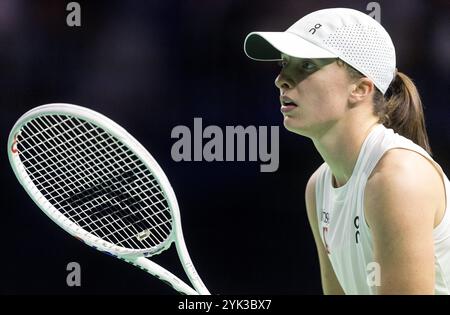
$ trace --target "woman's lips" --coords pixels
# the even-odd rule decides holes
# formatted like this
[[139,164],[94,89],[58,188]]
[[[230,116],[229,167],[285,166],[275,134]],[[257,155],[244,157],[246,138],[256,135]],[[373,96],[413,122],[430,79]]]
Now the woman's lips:
[[297,106],[293,104],[285,104],[281,106],[281,112],[283,113],[287,113],[295,109]]
[[283,113],[287,113],[295,109],[296,106],[297,108],[297,105],[292,99],[285,95],[280,95],[281,111]]

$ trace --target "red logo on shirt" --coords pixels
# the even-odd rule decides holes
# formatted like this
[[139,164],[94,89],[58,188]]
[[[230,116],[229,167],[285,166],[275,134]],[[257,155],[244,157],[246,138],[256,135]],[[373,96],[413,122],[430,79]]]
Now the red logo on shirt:
[[326,240],[326,235],[328,232],[328,227],[323,227],[322,233],[324,242],[325,248],[327,252],[327,254],[330,254],[329,248]]

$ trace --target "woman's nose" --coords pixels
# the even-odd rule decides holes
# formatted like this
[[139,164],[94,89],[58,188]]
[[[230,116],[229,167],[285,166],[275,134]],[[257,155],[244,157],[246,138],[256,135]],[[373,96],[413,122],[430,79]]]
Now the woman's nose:
[[287,79],[283,73],[281,73],[276,77],[275,82],[276,87],[280,89],[281,90],[285,90],[290,89],[293,87],[291,82]]

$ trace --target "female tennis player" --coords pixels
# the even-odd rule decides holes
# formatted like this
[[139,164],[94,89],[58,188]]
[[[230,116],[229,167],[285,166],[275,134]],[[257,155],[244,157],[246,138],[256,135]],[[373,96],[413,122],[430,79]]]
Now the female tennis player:
[[450,183],[441,168],[432,158],[424,121],[424,114],[418,92],[410,78],[396,69],[395,48],[389,35],[381,25],[364,13],[351,9],[335,8],[316,11],[303,17],[284,32],[253,32],[248,35],[244,44],[246,55],[255,60],[278,60],[282,67],[274,85],[280,90],[281,111],[286,129],[311,139],[324,162],[312,175],[306,186],[306,209],[318,252],[324,294],[450,294],[450,213],[447,201],[450,195]]

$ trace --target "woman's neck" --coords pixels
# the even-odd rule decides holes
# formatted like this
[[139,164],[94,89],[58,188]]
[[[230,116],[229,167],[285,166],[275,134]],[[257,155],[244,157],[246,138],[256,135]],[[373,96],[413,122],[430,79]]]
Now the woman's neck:
[[362,145],[372,129],[379,125],[377,118],[360,120],[350,117],[351,121],[343,121],[337,123],[318,138],[312,138],[313,142],[319,153],[330,168],[334,177],[333,185],[336,187],[344,186],[350,178],[352,174],[358,158]]

